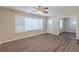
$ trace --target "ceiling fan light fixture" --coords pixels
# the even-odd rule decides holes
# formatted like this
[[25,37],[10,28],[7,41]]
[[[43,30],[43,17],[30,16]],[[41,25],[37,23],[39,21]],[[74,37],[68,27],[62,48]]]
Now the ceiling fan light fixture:
[[38,12],[34,12],[31,14],[41,15],[43,13],[40,11],[36,11]]
[[40,14],[43,12],[39,11],[36,13]]

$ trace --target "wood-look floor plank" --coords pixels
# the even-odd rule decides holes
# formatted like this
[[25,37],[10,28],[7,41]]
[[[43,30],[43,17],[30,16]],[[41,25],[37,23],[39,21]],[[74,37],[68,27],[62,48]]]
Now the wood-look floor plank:
[[2,52],[79,52],[79,44],[76,44],[75,40],[76,42],[76,34],[72,33],[66,33],[68,32],[64,33],[63,33],[58,36],[57,36],[50,34],[47,33],[35,36],[34,36],[27,38],[22,39],[9,42],[2,44],[1,43],[0,50]]

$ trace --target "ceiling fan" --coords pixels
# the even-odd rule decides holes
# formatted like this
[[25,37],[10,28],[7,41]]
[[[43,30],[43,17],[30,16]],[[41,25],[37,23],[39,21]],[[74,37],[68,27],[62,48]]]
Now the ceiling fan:
[[33,14],[34,13],[35,14],[39,14],[43,13],[47,14],[48,12],[48,7],[44,6],[37,6],[32,8],[34,8]]

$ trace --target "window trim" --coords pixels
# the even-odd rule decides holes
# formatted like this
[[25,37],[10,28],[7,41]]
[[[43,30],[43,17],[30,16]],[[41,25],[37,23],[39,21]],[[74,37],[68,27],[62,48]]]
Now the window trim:
[[[40,18],[36,17],[36,19],[42,19],[43,23],[43,28],[40,30],[33,30],[21,32],[17,32],[16,29],[16,17],[19,16],[28,17],[26,16],[20,15],[16,15],[15,18],[15,22],[14,20],[15,24],[15,31],[17,34],[22,33],[30,32],[37,31],[43,31],[44,29],[44,22],[43,18]],[[32,16],[31,18],[33,18]]]

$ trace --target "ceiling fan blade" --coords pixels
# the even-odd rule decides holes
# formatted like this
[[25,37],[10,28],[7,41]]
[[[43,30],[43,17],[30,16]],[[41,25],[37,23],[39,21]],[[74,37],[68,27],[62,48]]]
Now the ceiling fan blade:
[[48,7],[44,8],[41,10],[48,10]]
[[46,9],[48,9],[48,7],[43,8]]
[[41,12],[48,13],[47,11],[43,11]]
[[34,9],[39,10],[39,8],[33,7]]

